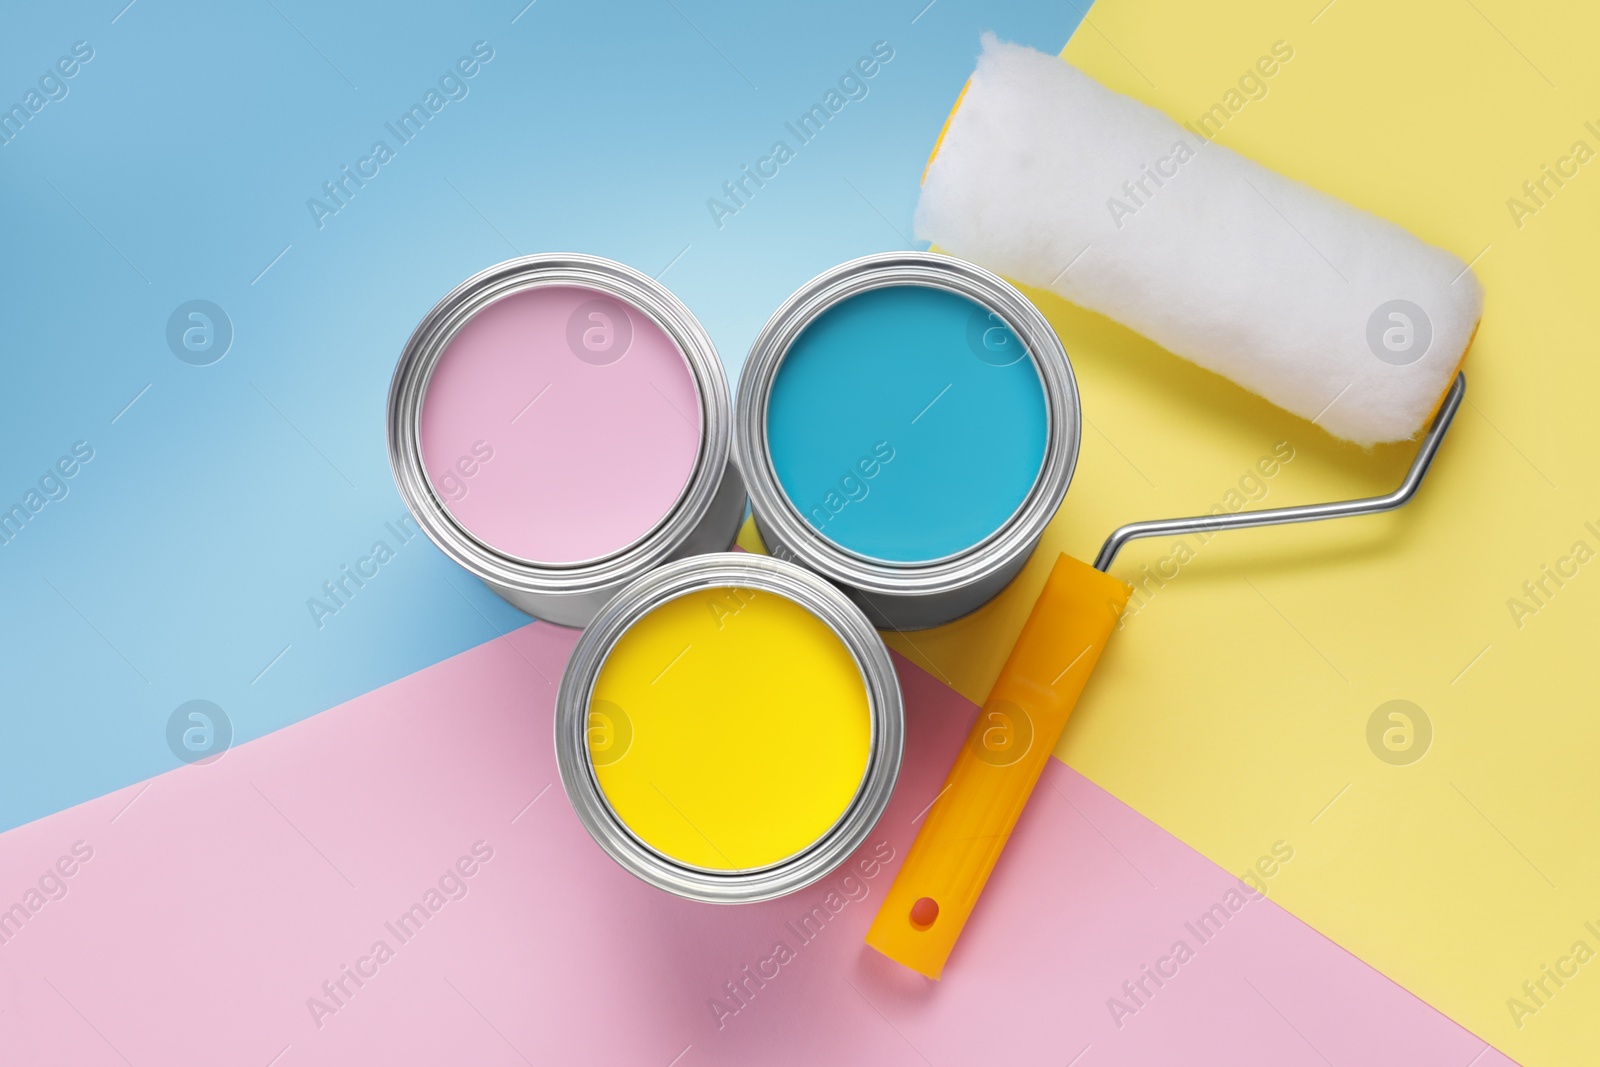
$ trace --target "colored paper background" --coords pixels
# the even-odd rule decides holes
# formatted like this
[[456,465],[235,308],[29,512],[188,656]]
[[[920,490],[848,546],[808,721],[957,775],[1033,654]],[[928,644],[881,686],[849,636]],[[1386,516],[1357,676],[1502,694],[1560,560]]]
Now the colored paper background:
[[[234,948],[266,951],[226,895],[332,824],[347,836],[399,816],[369,847],[394,903],[440,858],[402,848],[410,834],[455,856],[457,826],[428,802],[451,788],[501,789],[426,760],[386,764],[379,741],[408,720],[373,717],[320,766],[323,787],[279,769],[299,831],[274,842],[211,814],[212,794],[164,790],[218,777],[182,767],[127,809],[146,777],[180,766],[165,737],[175,707],[197,697],[225,707],[238,743],[264,736],[512,630],[525,621],[418,538],[404,539],[380,439],[388,371],[414,321],[461,277],[514,252],[576,247],[658,272],[705,321],[732,373],[767,313],[807,277],[852,255],[908,245],[917,174],[986,30],[1049,50],[1084,16],[1070,5],[848,4],[728,11],[701,4],[470,3],[441,9],[80,1],[12,10],[0,39],[0,106],[10,107],[78,40],[95,56],[0,152],[6,240],[0,263],[0,509],[18,502],[78,440],[95,456],[0,552],[0,656],[8,693],[0,714],[0,826],[8,902],[72,841],[47,839],[89,810],[120,827],[152,800],[159,815],[119,884],[82,883],[39,915],[63,940],[5,947],[0,1010],[91,1056],[96,1005],[151,994],[148,963],[194,961],[158,992],[220,1013],[239,984]],[[1297,54],[1227,126],[1220,141],[1402,224],[1474,261],[1489,297],[1466,408],[1418,502],[1383,519],[1218,537],[1118,633],[1060,749],[1066,794],[1115,820],[1139,812],[1221,867],[1238,872],[1280,838],[1297,850],[1271,891],[1277,903],[1520,1062],[1577,1063],[1596,1045],[1600,982],[1585,968],[1517,1028],[1505,1004],[1600,920],[1600,864],[1584,835],[1600,815],[1591,657],[1598,613],[1585,568],[1517,627],[1505,603],[1600,523],[1587,310],[1595,290],[1596,197],[1586,167],[1518,226],[1505,203],[1600,122],[1592,10],[1567,3],[1104,3],[1074,35],[1066,56],[1116,88],[1187,118],[1214,104],[1277,39]],[[1281,440],[1297,449],[1256,507],[1363,494],[1391,487],[1410,453],[1348,449],[1096,317],[1034,293],[1069,344],[1089,418],[1077,480],[1047,543],[1086,556],[1121,521],[1209,509]],[[943,631],[892,638],[899,649],[969,697],[980,700],[1044,575],[1046,552],[999,603]],[[879,39],[896,57],[793,163],[720,228],[705,204]],[[496,57],[322,229],[304,204],[480,39]],[[1372,711],[1398,697],[1423,707],[1434,731],[1426,757],[1406,767],[1381,762],[1366,741]],[[192,367],[169,348],[168,317],[193,298],[221,304],[235,336],[220,362]],[[397,558],[320,630],[305,601],[382,538]],[[256,908],[272,932],[315,910],[303,857],[285,863]],[[210,1024],[156,1008],[130,1017],[142,1049],[189,1049]],[[1012,869],[1052,871],[1053,883],[997,880],[1023,901],[1105,892],[1016,852]],[[1405,1032],[1376,1009],[1354,1013],[1350,1041]],[[1161,542],[1130,548],[1117,569],[1131,579],[1172,550]],[[18,968],[23,953],[70,950],[93,965]],[[510,950],[484,920],[461,960]],[[325,951],[374,912],[304,934]],[[1139,940],[1135,914],[1110,906],[1088,913]],[[98,892],[105,924],[76,926],[70,909]],[[470,749],[516,778],[492,730]],[[448,1058],[457,1018],[414,1048]],[[31,978],[83,974],[66,1003]],[[1265,1035],[1279,1016],[1229,1017],[1239,1034]],[[1448,1025],[1427,1048],[1481,1054]],[[289,733],[278,757],[295,766],[315,747]],[[360,806],[370,778],[400,807]],[[652,900],[642,934],[669,920],[671,902]],[[517,951],[560,950],[527,927]],[[1300,981],[1340,968],[1308,953]],[[1079,1000],[1103,1013],[1098,971]],[[1078,1048],[1057,1031],[1050,1052],[1064,1063]],[[1092,855],[1080,826],[1065,859]],[[1082,868],[1110,878],[1104,853]]]
[[[1241,2],[1222,5],[1101,0],[1067,46],[1065,58],[1117,89],[1188,121],[1218,102],[1277,40],[1295,53],[1225,125],[1218,142],[1400,224],[1472,262],[1486,290],[1486,313],[1467,365],[1467,401],[1415,503],[1383,517],[1218,535],[1177,568],[1172,537],[1129,545],[1111,571],[1154,592],[1113,638],[1057,752],[1071,766],[1227,869],[1240,868],[1268,840],[1286,836],[1301,850],[1279,898],[1287,909],[1524,1063],[1583,1063],[1600,1041],[1600,971],[1592,964],[1536,1002],[1521,989],[1583,941],[1600,951],[1600,859],[1589,842],[1600,815],[1594,651],[1600,624],[1600,570],[1591,562],[1535,603],[1522,588],[1585,544],[1600,553],[1600,431],[1593,415],[1600,374],[1591,358],[1600,185],[1590,161],[1529,216],[1506,204],[1581,141],[1600,152],[1600,79],[1585,49],[1600,30],[1594,8],[1578,4]],[[1294,447],[1251,508],[1383,494],[1400,482],[1412,445],[1363,453],[1096,316],[1034,291],[1065,342],[1080,381],[1086,422],[1079,472],[1045,545],[1091,560],[1110,530],[1127,521],[1202,513],[1221,503],[1281,440]],[[1053,551],[1042,551],[1001,601],[941,631],[896,638],[896,647],[981,701],[1048,570]],[[1431,745],[1409,766],[1383,762],[1368,743],[1368,722],[1384,702],[1410,700],[1431,722]],[[1148,566],[1177,576],[1163,583],[1144,578]],[[1512,1013],[1513,996],[1537,1011]],[[1513,613],[1512,597],[1538,610]]]

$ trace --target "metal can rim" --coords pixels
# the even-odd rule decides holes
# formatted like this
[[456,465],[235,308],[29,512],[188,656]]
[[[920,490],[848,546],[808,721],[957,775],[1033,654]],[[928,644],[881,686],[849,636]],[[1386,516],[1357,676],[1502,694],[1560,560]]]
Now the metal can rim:
[[[409,337],[392,375],[386,410],[386,439],[390,468],[405,504],[425,533],[450,558],[480,578],[516,591],[539,595],[579,595],[615,586],[671,557],[694,530],[715,497],[732,454],[732,402],[726,374],[708,333],[683,302],[658,281],[624,264],[583,253],[541,253],[507,260],[484,269],[457,285],[425,315]],[[475,536],[451,514],[432,486],[420,457],[420,421],[422,406],[433,371],[454,337],[471,318],[494,302],[518,292],[549,285],[571,285],[601,292],[648,316],[680,348],[694,381],[700,400],[700,444],[693,470],[670,511],[636,541],[602,557],[571,563],[546,563],[523,559],[495,548]]]
[[[734,451],[759,525],[768,528],[796,560],[830,579],[866,594],[934,596],[970,586],[1000,571],[1032,551],[1063,499],[1075,469],[1081,438],[1081,407],[1075,376],[1063,344],[1041,312],[1017,288],[986,269],[955,257],[921,252],[885,252],[857,258],[819,274],[789,297],[769,319],[752,345],[739,380],[734,423]],[[911,563],[874,559],[841,547],[808,523],[778,482],[767,445],[766,410],[775,376],[795,337],[821,313],[850,297],[872,289],[905,284],[937,287],[968,298],[998,314],[1022,341],[1039,375],[1046,401],[1047,437],[1045,456],[1030,492],[1009,519],[984,539],[948,557]]]
[[[556,700],[554,740],[558,770],[565,791],[584,828],[618,863],[641,880],[679,896],[711,903],[748,903],[794,893],[828,875],[865,842],[887,806],[898,777],[904,746],[904,706],[898,678],[886,646],[860,608],[834,586],[799,566],[770,557],[735,551],[684,558],[653,570],[622,589],[583,631],[564,669]],[[814,613],[840,638],[855,660],[867,690],[871,728],[867,768],[854,797],[832,826],[807,848],[774,864],[751,870],[715,870],[682,863],[645,844],[617,815],[599,785],[587,747],[588,714],[595,682],[610,650],[628,628],[655,608],[685,593],[724,587],[748,588],[782,595]]]

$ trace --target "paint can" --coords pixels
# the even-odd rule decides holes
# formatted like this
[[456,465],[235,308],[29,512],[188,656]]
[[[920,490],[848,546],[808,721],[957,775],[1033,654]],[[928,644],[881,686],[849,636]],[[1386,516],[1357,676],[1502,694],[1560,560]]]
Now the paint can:
[[589,255],[558,253],[522,257],[495,265],[461,283],[422,319],[404,348],[391,381],[387,412],[388,455],[397,486],[416,522],[445,553],[518,608],[552,623],[582,627],[623,585],[669,560],[729,548],[742,520],[746,493],[731,456],[731,397],[723,368],[708,334],[682,302],[655,280],[625,265]]
[[879,627],[908,630],[936,626],[972,612],[997,594],[1022,568],[1063,499],[1075,466],[1082,427],[1077,386],[1065,349],[1042,313],[1014,287],[981,267],[941,254],[894,252],[863,257],[829,270],[803,286],[778,309],[755,340],[740,378],[735,420],[735,452],[748,487],[754,519],[768,551],[817,572],[844,589]]
[[901,765],[905,715],[897,677],[883,641],[858,607],[832,585],[802,567],[768,557],[730,551],[668,563],[633,582],[606,605],[583,632],[566,666],[557,696],[554,745],[563,786],[584,827],[621,866],[649,884],[686,898],[715,903],[753,902],[792,893],[828,875],[864,842],[888,804]]

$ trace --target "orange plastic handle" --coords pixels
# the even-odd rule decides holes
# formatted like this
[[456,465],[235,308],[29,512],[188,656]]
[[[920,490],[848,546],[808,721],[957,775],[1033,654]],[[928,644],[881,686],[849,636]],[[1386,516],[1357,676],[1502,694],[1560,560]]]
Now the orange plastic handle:
[[1130,586],[1063,553],[1058,560],[1007,661],[865,938],[868,945],[930,978],[938,978],[1103,649],[1131,593]]

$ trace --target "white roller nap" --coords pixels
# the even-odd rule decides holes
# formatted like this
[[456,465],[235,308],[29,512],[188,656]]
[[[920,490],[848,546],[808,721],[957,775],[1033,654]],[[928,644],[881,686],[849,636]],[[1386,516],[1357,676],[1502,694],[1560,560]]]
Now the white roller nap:
[[1364,445],[1406,439],[1418,433],[1448,387],[1482,311],[1481,285],[1462,260],[1385,221],[1212,143],[1150,107],[1106,88],[1062,59],[986,37],[976,72],[928,171],[916,215],[917,234],[952,253],[1111,317],[1177,354],[1235,381],[1336,435]]

